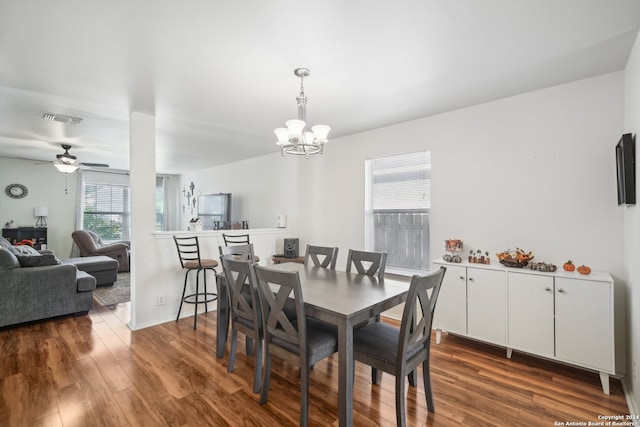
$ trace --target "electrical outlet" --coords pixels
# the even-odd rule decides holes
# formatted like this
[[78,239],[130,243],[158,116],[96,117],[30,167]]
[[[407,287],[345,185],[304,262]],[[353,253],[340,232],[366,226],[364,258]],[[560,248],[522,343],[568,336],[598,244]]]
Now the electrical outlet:
[[157,305],[160,306],[165,304],[164,296],[160,295],[158,296],[157,297]]

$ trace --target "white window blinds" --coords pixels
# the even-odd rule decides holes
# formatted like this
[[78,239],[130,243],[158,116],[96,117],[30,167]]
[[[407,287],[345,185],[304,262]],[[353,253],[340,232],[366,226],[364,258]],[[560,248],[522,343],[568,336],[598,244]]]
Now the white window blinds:
[[129,186],[103,183],[89,183],[84,184],[83,195],[83,228],[91,230],[95,232],[105,240],[121,239],[130,237],[130,191]]
[[371,160],[372,186],[372,210],[417,210],[430,208],[430,173],[431,169],[430,152],[418,152]]

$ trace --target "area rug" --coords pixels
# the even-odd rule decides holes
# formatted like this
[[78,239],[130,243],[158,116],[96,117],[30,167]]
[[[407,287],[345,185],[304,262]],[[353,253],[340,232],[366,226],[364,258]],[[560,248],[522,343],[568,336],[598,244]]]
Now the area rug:
[[128,272],[124,272],[122,273],[118,273],[116,281],[113,286],[98,286],[94,291],[93,295],[96,302],[103,306],[121,303],[130,301],[130,277]]

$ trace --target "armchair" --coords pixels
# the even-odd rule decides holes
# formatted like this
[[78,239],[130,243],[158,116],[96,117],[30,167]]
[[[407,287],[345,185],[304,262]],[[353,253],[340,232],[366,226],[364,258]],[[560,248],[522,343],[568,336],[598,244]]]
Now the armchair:
[[101,255],[116,259],[119,263],[118,272],[129,271],[129,253],[130,245],[126,242],[119,242],[108,244],[104,244],[99,236],[95,232],[88,230],[77,230],[72,233],[73,242],[77,245],[81,257],[97,256]]

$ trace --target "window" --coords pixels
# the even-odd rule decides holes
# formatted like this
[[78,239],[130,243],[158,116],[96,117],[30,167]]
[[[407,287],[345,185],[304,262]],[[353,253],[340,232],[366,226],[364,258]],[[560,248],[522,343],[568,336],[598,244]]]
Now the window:
[[367,250],[388,252],[387,269],[428,271],[429,267],[429,222],[430,200],[430,179],[431,171],[430,152],[425,151],[370,160],[366,160],[366,172],[365,245]]
[[165,184],[167,180],[167,177],[157,176],[156,179],[156,190],[155,195],[156,205],[156,225],[155,227],[156,231],[160,231],[167,230],[166,223],[167,219],[165,213],[166,198],[165,195],[167,191]]
[[104,183],[86,183],[83,187],[83,228],[91,230],[97,233],[102,239],[107,240],[130,238],[130,191],[128,185],[120,185]]
[[[82,203],[80,213],[81,223],[78,227],[94,231],[104,240],[115,240],[131,238],[131,196],[128,174],[110,172],[84,171],[82,177]],[[158,231],[165,231],[169,229],[169,220],[171,215],[169,201],[169,176],[157,176],[155,196],[156,224],[154,228]]]

